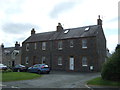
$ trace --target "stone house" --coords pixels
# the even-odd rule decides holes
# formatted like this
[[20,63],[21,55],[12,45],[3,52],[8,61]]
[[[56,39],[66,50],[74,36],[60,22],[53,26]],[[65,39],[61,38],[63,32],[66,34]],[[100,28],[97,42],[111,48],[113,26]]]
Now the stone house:
[[35,33],[34,27],[31,31],[31,36],[26,39],[22,44],[22,64],[26,65],[27,66],[31,66],[38,63],[43,63],[48,64],[51,68],[53,70],[75,71],[85,72],[96,71],[100,71],[102,65],[105,60],[106,56],[106,40],[102,26],[102,21],[99,15],[99,17],[97,20],[97,25],[93,25],[81,27],[65,29],[64,30],[62,26],[59,22],[58,25],[56,28],[56,31],[41,33]]
[[13,67],[18,64],[21,64],[21,50],[20,43],[19,45],[17,41],[15,44],[15,47],[4,47],[4,45],[1,45],[2,49],[2,63],[10,67]]

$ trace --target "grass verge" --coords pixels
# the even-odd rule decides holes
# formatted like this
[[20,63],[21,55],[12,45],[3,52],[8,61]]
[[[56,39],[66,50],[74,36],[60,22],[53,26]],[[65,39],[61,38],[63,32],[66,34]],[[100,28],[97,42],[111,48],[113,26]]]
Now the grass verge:
[[2,82],[12,81],[23,80],[33,79],[36,78],[41,77],[41,75],[33,73],[21,72],[9,72],[5,73],[2,73],[2,80],[1,78]]
[[88,83],[86,84],[91,85],[95,85],[108,86],[120,86],[120,82],[114,81],[104,80],[100,77],[96,77],[98,78],[95,78],[86,82]]

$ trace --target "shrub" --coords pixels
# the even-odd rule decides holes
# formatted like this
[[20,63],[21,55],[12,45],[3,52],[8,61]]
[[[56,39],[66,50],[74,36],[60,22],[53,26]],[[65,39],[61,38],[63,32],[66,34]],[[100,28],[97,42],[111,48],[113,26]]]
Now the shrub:
[[2,70],[3,73],[12,72],[14,72],[10,69],[6,69],[8,70]]
[[117,49],[112,55],[111,57],[107,59],[107,60],[103,65],[103,67],[101,73],[102,78],[105,80],[119,81],[120,81],[120,49]]

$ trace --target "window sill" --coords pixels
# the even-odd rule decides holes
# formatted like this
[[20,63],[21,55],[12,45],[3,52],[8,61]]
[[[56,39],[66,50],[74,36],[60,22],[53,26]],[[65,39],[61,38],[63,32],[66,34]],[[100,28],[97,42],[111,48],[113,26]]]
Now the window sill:
[[62,66],[62,64],[57,64],[60,66]]
[[73,48],[73,46],[70,46],[70,48]]
[[83,49],[87,49],[87,47],[82,47]]
[[87,67],[89,65],[82,65],[83,67]]
[[58,48],[58,50],[62,50],[62,48]]

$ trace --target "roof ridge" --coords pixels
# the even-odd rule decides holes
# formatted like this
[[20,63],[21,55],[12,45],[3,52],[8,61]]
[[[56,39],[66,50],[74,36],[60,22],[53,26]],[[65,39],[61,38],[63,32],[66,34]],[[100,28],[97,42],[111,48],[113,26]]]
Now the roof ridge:
[[46,32],[36,33],[35,35],[39,34],[43,34],[50,33],[57,32],[55,31],[49,31],[51,32]]
[[79,27],[73,28],[68,28],[63,30],[66,30],[71,29],[69,30],[75,29],[88,27],[99,26],[101,25],[90,25],[86,26]]

